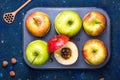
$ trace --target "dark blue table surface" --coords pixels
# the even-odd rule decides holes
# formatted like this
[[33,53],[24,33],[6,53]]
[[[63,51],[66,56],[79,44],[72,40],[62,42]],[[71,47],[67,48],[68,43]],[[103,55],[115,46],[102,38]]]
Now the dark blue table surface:
[[[100,80],[98,79],[103,78],[106,80],[120,80],[120,0],[34,0],[17,14],[15,20],[13,24],[9,25],[4,22],[2,18],[2,15],[6,12],[14,11],[15,10],[25,2],[27,0],[0,0],[0,80]],[[73,69],[69,70],[36,70],[29,68],[24,61],[23,57],[22,44],[23,43],[22,38],[22,29],[23,19],[25,15],[26,12],[30,9],[34,8],[36,7],[96,7],[101,8],[107,11],[107,12],[110,17],[111,21],[111,57],[107,65],[100,69],[86,70],[87,69],[81,70],[82,69],[72,70]],[[10,62],[10,60],[13,56],[14,57],[17,59],[17,63],[16,65],[12,65]],[[9,64],[7,68],[3,68],[2,65],[2,61],[3,61],[6,60],[10,63]],[[9,71],[14,70],[16,73],[15,77],[9,77]]]

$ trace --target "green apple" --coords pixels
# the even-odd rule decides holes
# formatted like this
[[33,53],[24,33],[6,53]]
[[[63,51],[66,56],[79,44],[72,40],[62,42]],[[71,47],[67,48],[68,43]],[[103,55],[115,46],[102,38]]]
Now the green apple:
[[28,62],[34,65],[39,66],[47,62],[49,58],[49,54],[47,46],[47,43],[45,41],[41,40],[37,40],[30,42],[27,47],[26,50],[26,57],[28,61]]
[[71,37],[76,36],[74,35],[78,34],[82,26],[82,21],[80,16],[77,12],[70,10],[65,10],[61,12],[56,16],[54,23],[55,28],[58,34],[67,35],[65,36]]
[[106,17],[101,13],[96,11],[92,11],[94,12],[91,12],[85,15],[84,19],[83,20],[83,27],[86,33],[91,36],[97,36],[101,35],[104,31],[106,27]]
[[63,47],[59,49],[54,52],[54,56],[57,61],[58,62],[63,65],[71,65],[75,63],[77,61],[78,57],[78,49],[76,45],[74,45],[76,44],[70,41],[68,41]]
[[88,40],[84,45],[82,51],[85,61],[89,64],[94,65],[98,65],[102,64],[105,60],[107,56],[107,51],[108,53],[107,48],[104,43],[100,40],[96,39],[90,39],[92,40]]

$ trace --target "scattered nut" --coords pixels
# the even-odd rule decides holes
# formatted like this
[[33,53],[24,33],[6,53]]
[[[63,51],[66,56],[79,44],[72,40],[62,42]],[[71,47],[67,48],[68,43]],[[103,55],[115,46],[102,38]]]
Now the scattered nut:
[[10,73],[9,73],[11,77],[14,77],[15,75],[15,71],[10,71]]
[[3,67],[7,67],[8,65],[8,61],[3,61],[2,65]]
[[11,62],[12,64],[16,64],[17,61],[16,58],[11,58]]
[[60,78],[56,78],[55,80],[62,80]]
[[100,78],[99,80],[106,80],[104,78]]

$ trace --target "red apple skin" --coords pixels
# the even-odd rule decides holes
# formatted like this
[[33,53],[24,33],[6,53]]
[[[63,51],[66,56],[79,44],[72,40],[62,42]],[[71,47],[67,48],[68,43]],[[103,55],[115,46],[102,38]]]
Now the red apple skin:
[[34,36],[39,37],[43,37],[46,33],[47,35],[47,31],[48,32],[50,28],[50,23],[51,25],[49,17],[47,16],[48,15],[43,12],[34,12],[30,14],[26,19],[26,27],[29,32]]
[[83,27],[86,33],[91,36],[97,36],[101,35],[104,31],[106,27],[106,22],[107,24],[106,17],[101,13],[96,11],[92,11],[94,12],[91,12],[85,15],[84,19],[83,20]]
[[48,41],[48,50],[50,53],[55,51],[63,46],[65,46],[63,45],[69,41],[69,38],[66,36],[62,35],[58,35],[56,36],[55,36]]
[[[100,40],[96,39],[90,39],[92,40],[88,40],[84,45],[82,50],[83,56],[85,60],[88,64],[95,65],[100,65],[101,64],[105,61],[108,54],[107,51],[108,53],[107,48],[104,43]],[[93,51],[96,50],[96,52]]]

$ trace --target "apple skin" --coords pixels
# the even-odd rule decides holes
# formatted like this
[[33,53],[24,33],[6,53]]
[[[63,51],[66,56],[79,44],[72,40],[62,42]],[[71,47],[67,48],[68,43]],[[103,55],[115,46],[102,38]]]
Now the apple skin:
[[48,50],[50,53],[55,51],[60,48],[67,42],[69,41],[69,37],[68,37],[64,35],[57,35],[53,37],[48,41]]
[[94,12],[88,12],[90,13],[86,14],[83,20],[83,26],[84,30],[88,35],[93,36],[97,36],[101,35],[104,31],[106,27],[106,21],[107,23],[106,18],[102,13],[101,13],[97,11],[92,11]]
[[83,56],[85,60],[88,64],[94,65],[98,65],[102,64],[105,60],[108,54],[107,51],[108,53],[107,48],[104,43],[100,40],[96,39],[91,39],[87,41],[84,45],[82,50]]
[[[47,46],[47,43],[45,41],[41,40],[35,40],[31,42],[30,42],[27,47],[26,50],[26,57],[29,63],[31,63],[36,66],[39,66],[46,63],[49,59],[49,54]],[[36,55],[37,53],[37,57]],[[33,61],[34,59],[34,63]]]
[[80,30],[82,26],[82,22],[81,18],[77,12],[70,10],[65,10],[61,12],[56,16],[54,23],[55,28],[58,34],[67,35],[65,36],[72,37],[79,33]]
[[46,34],[47,34],[50,28],[50,23],[51,25],[49,17],[48,16],[48,15],[43,12],[34,12],[30,14],[26,19],[26,27],[29,32],[34,36],[38,37],[42,37]]
[[[58,63],[62,64],[63,65],[70,65],[74,64],[77,60],[79,55],[78,54],[78,49],[75,43],[70,41],[68,41],[63,47],[59,49],[54,52],[54,56]],[[61,50],[64,48],[70,48],[71,50],[71,56],[67,59],[61,56],[61,54],[64,54],[60,52],[62,51]],[[66,53],[65,52],[65,54],[66,54]]]

